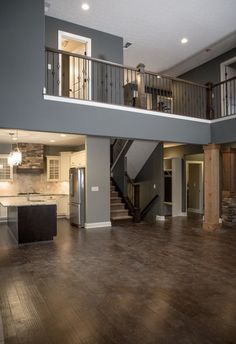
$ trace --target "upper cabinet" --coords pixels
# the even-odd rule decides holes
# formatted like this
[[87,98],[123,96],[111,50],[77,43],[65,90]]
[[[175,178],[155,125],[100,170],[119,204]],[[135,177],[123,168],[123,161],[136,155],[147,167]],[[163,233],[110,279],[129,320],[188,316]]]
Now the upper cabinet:
[[71,152],[61,152],[60,155],[60,180],[63,181],[69,181],[69,170],[71,166]]
[[69,171],[71,167],[76,168],[81,167],[85,167],[86,165],[86,152],[84,149],[83,151],[75,152],[74,153],[68,152],[62,152],[61,151],[60,156],[47,156],[47,181],[69,181]]
[[55,182],[56,181],[60,181],[60,156],[47,156],[47,181],[51,181]]
[[71,158],[71,167],[86,167],[86,152],[84,149],[83,151],[79,151],[79,152],[72,153]]
[[8,156],[7,154],[3,154],[1,155],[0,156],[0,181],[6,182],[14,180],[13,179],[13,166],[10,166],[8,163]]

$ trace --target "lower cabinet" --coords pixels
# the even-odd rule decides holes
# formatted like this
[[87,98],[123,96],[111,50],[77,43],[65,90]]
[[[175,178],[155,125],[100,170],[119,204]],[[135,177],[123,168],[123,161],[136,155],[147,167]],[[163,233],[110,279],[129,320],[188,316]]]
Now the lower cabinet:
[[62,196],[58,196],[57,201],[57,215],[60,217],[64,217],[69,218],[69,196],[64,195]]

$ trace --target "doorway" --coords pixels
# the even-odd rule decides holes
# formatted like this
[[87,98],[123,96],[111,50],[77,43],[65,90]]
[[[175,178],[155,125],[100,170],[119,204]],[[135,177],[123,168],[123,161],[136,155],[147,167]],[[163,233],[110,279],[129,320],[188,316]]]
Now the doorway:
[[187,211],[192,212],[203,214],[203,161],[186,161],[186,193],[187,191],[186,199],[187,205],[186,207]]
[[91,39],[89,38],[77,35],[62,31],[58,31],[58,49],[66,52],[71,53],[71,56],[67,54],[60,54],[59,59],[60,72],[59,75],[59,95],[64,97],[68,97],[78,99],[87,100],[91,100],[91,62],[81,56],[86,56],[91,57]]
[[236,114],[236,83],[235,79],[231,80],[232,78],[236,77],[236,57],[235,57],[223,62],[220,66],[221,82],[226,81],[228,82],[222,84],[221,89],[221,112],[222,116],[226,116]]

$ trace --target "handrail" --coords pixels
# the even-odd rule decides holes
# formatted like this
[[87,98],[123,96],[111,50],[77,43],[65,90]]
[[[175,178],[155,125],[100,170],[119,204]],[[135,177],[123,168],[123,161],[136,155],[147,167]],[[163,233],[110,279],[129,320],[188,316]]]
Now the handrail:
[[52,48],[46,47],[45,50],[50,52],[55,53],[62,54],[74,57],[81,58],[85,59],[89,61],[101,63],[113,66],[115,67],[126,68],[130,70],[136,71],[137,73],[137,68],[132,67],[116,63],[109,61],[104,60],[96,58],[93,58],[86,55],[77,54],[65,51]]
[[[112,66],[131,70],[137,72],[138,72],[138,68],[133,67],[126,65],[124,65],[117,63],[96,58],[90,57],[86,55],[77,54],[57,49],[53,48],[46,47],[45,50],[54,53],[62,54],[74,57],[86,59],[86,60],[105,64]],[[145,74],[149,74],[157,77],[164,78],[171,80],[189,84],[194,85],[200,87],[207,88],[207,86],[203,84],[197,83],[179,78],[173,77],[168,75],[150,71],[146,70],[145,69]]]
[[111,173],[119,160],[120,157],[123,153],[126,147],[129,142],[129,140],[126,140],[126,141],[120,152],[117,157],[115,161],[112,165],[111,168]]
[[236,80],[236,76],[231,78],[220,82],[212,85],[212,88],[219,86],[225,83],[230,82],[234,80]]
[[132,183],[130,184],[134,187],[140,183],[135,183],[130,177],[126,171],[125,174],[125,175],[130,183]]
[[157,198],[159,197],[159,194],[157,194],[151,199],[150,203],[149,201],[148,203],[141,212],[140,215],[140,220],[142,220],[145,216],[147,213],[149,209]]
[[157,77],[164,78],[171,80],[180,82],[200,87],[205,88],[207,89],[208,87],[206,85],[198,83],[183,79],[174,77],[164,74],[159,73],[146,70],[145,69],[145,73],[148,74],[152,75]]

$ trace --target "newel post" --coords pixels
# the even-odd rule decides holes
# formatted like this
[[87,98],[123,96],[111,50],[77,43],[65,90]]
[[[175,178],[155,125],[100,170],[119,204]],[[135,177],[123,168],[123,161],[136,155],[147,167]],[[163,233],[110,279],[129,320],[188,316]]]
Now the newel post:
[[139,108],[146,109],[147,107],[147,103],[145,89],[145,65],[141,63],[136,67],[138,72],[137,75],[137,84],[138,96],[137,105]]

